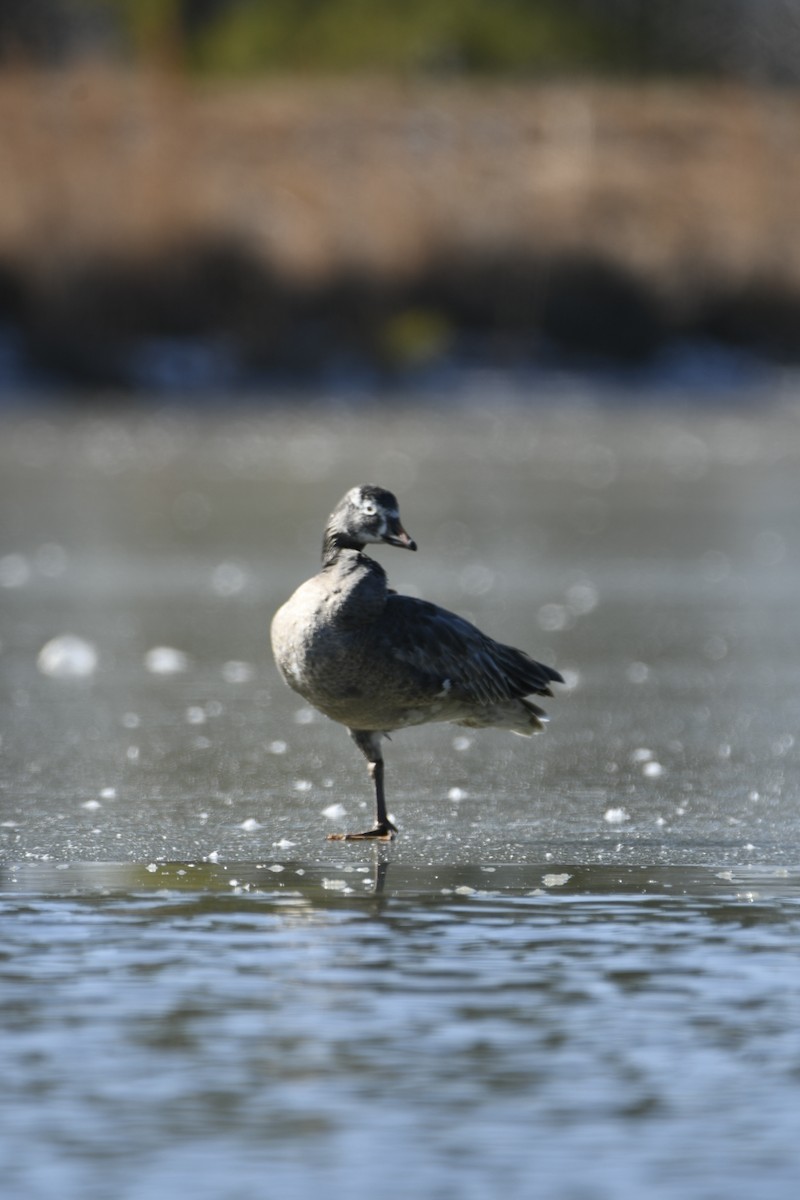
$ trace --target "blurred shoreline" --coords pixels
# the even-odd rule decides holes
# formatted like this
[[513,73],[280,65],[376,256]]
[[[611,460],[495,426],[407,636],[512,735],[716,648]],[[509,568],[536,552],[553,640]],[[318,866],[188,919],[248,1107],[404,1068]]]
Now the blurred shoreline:
[[209,372],[306,374],[361,363],[391,374],[470,354],[499,365],[544,362],[561,355],[591,362],[645,363],[675,341],[722,346],[772,360],[795,362],[800,342],[800,99],[796,93],[719,84],[550,82],[538,84],[281,79],[245,84],[191,84],[182,77],[96,69],[49,73],[5,71],[0,85],[0,325],[12,331],[19,356],[36,371],[71,384],[136,387],[143,347],[206,347]]

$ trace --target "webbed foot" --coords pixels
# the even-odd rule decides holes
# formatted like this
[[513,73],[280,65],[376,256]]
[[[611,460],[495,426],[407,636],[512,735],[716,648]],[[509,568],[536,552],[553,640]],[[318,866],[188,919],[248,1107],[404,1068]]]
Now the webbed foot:
[[342,840],[370,840],[391,841],[398,832],[397,827],[388,819],[379,823],[373,828],[364,832],[350,833],[333,833],[327,835],[327,840],[337,841]]

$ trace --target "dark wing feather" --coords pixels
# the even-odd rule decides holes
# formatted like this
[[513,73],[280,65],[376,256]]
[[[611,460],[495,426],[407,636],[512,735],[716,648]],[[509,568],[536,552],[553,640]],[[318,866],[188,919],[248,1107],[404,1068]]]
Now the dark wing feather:
[[431,603],[410,597],[391,594],[387,596],[385,615],[387,635],[386,650],[392,658],[413,669],[421,685],[432,694],[440,693],[449,679],[451,695],[481,704],[493,704],[534,694],[551,696],[550,682],[564,682],[558,671],[536,661],[522,651],[495,641],[463,618]]

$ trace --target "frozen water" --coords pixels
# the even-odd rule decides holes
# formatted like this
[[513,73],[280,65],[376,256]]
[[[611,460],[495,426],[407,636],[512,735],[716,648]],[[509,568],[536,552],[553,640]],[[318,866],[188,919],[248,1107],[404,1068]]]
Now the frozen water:
[[[0,511],[18,515],[9,547],[30,569],[6,564],[0,666],[3,790],[0,854],[4,1195],[160,1197],[180,1181],[198,1200],[271,1188],[282,1195],[527,1197],[534,1182],[541,1195],[784,1200],[795,1193],[800,1167],[797,1025],[800,858],[799,404],[787,381],[779,397],[733,411],[662,406],[658,397],[637,394],[616,411],[586,395],[551,406],[538,394],[509,410],[482,389],[473,407],[273,408],[211,417],[6,418],[0,445]],[[368,827],[374,802],[363,760],[342,728],[303,707],[276,675],[267,648],[269,615],[316,566],[322,520],[344,488],[365,477],[365,460],[374,478],[399,492],[404,522],[421,546],[417,557],[376,549],[393,585],[441,603],[558,668],[571,683],[545,704],[552,719],[544,738],[435,726],[400,732],[385,744],[387,796],[401,835],[390,846],[325,840],[346,812]],[[36,670],[36,652],[59,630],[77,630],[102,660],[83,685],[61,686]],[[181,670],[163,673],[142,665],[146,647],[181,648]]]
[[62,634],[48,641],[39,652],[37,660],[38,669],[44,675],[56,678],[87,678],[94,674],[98,665],[98,654],[95,646],[84,638],[71,634]]
[[149,649],[145,656],[145,667],[150,673],[160,675],[167,675],[185,672],[188,668],[188,657],[183,651],[167,646],[157,646]]
[[222,674],[225,681],[231,683],[246,683],[251,681],[255,675],[255,668],[251,663],[231,660],[223,664],[222,670]]

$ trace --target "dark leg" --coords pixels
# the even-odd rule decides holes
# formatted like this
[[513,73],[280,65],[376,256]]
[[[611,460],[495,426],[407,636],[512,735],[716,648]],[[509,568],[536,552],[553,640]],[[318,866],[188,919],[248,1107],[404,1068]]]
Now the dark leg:
[[384,736],[383,732],[350,730],[351,737],[367,759],[369,773],[375,787],[376,813],[376,823],[374,828],[360,833],[336,834],[329,835],[328,840],[354,840],[375,839],[389,841],[397,833],[397,829],[387,816],[383,779],[384,773],[384,765],[381,749],[381,742]]

